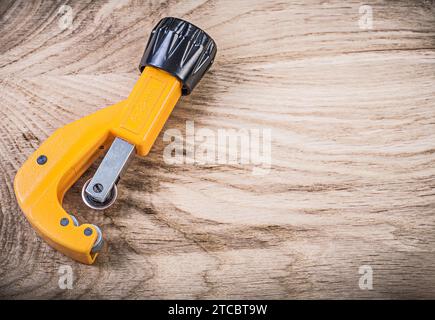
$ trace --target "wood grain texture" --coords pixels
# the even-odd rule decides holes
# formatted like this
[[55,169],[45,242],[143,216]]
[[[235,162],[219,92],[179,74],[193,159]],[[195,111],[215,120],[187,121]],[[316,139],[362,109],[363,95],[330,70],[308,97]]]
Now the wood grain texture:
[[[226,1],[222,0],[174,1],[0,1],[0,298],[27,298],[341,298],[435,298],[435,3],[431,1]],[[197,128],[272,128],[272,165],[269,175],[253,176],[249,165],[167,165],[162,158],[165,143],[160,135],[148,157],[134,160],[119,186],[121,193],[116,205],[101,213],[85,208],[78,193],[89,172],[68,192],[64,207],[81,219],[101,226],[107,243],[95,266],[80,265],[53,250],[35,234],[18,207],[13,191],[13,178],[22,163],[56,128],[127,97],[138,76],[137,66],[152,26],[163,16],[175,16],[189,20],[209,32],[219,45],[216,63],[190,97],[182,97],[164,129],[184,128],[186,120],[194,120]],[[359,6],[367,3],[373,7],[374,25],[372,30],[359,29]],[[74,289],[60,290],[58,268],[70,264],[74,272]],[[373,291],[359,290],[359,266],[370,265],[373,269]],[[72,28],[60,29],[58,9],[63,3],[72,7],[74,16]]]

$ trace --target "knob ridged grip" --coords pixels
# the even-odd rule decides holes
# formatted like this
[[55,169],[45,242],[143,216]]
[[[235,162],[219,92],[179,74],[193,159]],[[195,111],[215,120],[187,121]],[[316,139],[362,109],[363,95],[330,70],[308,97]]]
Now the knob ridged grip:
[[181,19],[170,17],[162,19],[153,30],[149,39],[139,66],[141,73],[145,67],[149,65],[163,70],[178,78],[182,83],[182,95],[189,95],[213,63],[217,50],[215,42],[209,35],[199,28],[188,22]]

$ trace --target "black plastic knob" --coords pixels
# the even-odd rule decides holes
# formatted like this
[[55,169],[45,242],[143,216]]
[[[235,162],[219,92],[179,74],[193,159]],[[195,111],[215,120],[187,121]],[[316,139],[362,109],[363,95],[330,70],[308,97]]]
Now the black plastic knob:
[[212,64],[214,60],[217,50],[215,42],[209,35],[199,28],[188,22],[177,18],[169,17],[162,19],[153,30],[149,39],[138,69],[142,72],[145,67],[149,65],[163,70],[178,78],[182,83],[182,95],[189,95]]

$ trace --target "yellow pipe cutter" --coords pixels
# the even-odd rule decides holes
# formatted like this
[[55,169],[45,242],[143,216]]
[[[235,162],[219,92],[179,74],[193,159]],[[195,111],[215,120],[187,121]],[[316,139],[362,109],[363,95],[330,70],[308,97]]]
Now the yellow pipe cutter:
[[87,205],[95,209],[105,209],[115,201],[117,193],[116,184],[134,153],[143,156],[147,155],[167,119],[181,95],[188,95],[197,84],[212,64],[216,54],[216,44],[210,36],[196,26],[177,18],[163,18],[153,30],[140,63],[139,68],[142,74],[127,99],[67,125],[54,132],[28,159],[19,170],[15,178],[14,187],[17,200],[28,221],[47,243],[71,258],[86,264],[93,264],[103,243],[102,231],[93,224],[79,224],[76,218],[65,211],[61,205],[66,192],[89,167],[104,150],[108,150],[93,177],[83,186],[82,197]]

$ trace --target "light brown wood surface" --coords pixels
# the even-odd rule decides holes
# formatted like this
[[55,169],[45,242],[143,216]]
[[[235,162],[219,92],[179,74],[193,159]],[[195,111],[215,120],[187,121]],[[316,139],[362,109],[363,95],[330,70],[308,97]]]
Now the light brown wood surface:
[[[163,1],[0,1],[0,298],[280,298],[435,298],[435,5],[433,1]],[[255,128],[272,129],[272,166],[268,174],[255,176],[250,165],[167,165],[163,160],[163,150],[168,144],[161,133],[148,157],[135,158],[119,185],[120,195],[115,205],[102,213],[85,208],[79,193],[89,171],[66,195],[64,207],[84,221],[94,223],[103,229],[106,245],[94,266],[79,265],[51,248],[35,234],[19,209],[13,191],[13,178],[22,163],[56,128],[126,98],[139,75],[136,69],[151,29],[164,16],[176,16],[190,21],[207,31],[218,43],[218,54],[214,66],[191,95],[180,100],[164,129],[183,129],[187,120],[194,120],[196,128],[227,129]],[[59,289],[59,266],[70,265],[75,276],[72,290]],[[359,7],[365,3],[373,7],[373,30],[361,30]],[[358,284],[362,264],[373,268],[373,290],[361,290]],[[63,15],[57,11],[63,3],[73,8],[73,27],[62,30]]]

